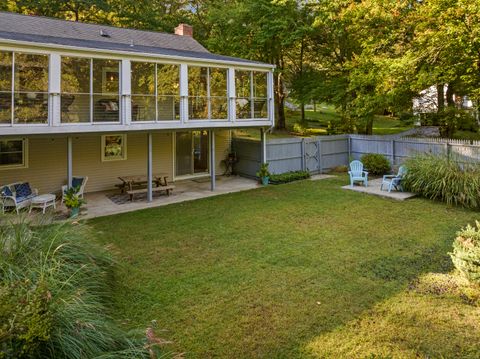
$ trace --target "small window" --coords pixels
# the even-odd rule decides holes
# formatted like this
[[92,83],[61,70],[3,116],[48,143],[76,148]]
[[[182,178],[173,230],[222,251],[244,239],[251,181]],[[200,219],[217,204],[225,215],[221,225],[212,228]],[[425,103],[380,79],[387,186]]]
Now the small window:
[[27,144],[28,144],[26,139],[8,139],[6,140],[0,140],[0,169],[26,168],[28,164],[27,161]]
[[121,135],[115,134],[117,135],[106,135],[102,136],[102,161],[126,160],[127,156],[126,135]]

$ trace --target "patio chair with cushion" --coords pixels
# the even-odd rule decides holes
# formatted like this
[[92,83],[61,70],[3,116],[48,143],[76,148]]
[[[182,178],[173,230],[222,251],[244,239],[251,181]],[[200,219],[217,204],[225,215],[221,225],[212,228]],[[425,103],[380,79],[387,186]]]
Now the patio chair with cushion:
[[350,171],[348,172],[350,177],[350,183],[351,187],[353,187],[355,182],[359,182],[363,183],[367,188],[368,184],[368,172],[363,170],[363,163],[357,160],[355,160],[350,163]]
[[402,182],[407,170],[405,166],[400,166],[399,169],[398,173],[395,175],[384,175],[382,181],[381,190],[383,190],[384,185],[388,188],[388,192],[391,192],[392,189],[403,192],[403,189]]
[[[79,198],[83,198],[84,194],[85,187],[88,180],[88,176],[73,176],[72,179],[71,187],[73,188],[77,188],[77,194]],[[62,188],[62,196],[61,203],[63,203],[65,199],[65,195],[68,189],[68,185],[63,185]]]
[[38,195],[38,189],[31,189],[29,182],[19,182],[10,184],[0,187],[0,197],[2,205],[2,213],[5,208],[14,208],[18,214],[20,209],[30,206],[32,199]]

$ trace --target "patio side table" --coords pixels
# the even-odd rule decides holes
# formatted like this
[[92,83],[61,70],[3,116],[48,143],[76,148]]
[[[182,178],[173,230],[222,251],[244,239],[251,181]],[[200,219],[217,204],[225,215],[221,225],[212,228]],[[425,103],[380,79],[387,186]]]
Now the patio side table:
[[29,211],[30,214],[33,208],[38,208],[42,209],[42,213],[45,214],[46,209],[49,207],[53,206],[54,209],[56,209],[56,196],[53,194],[45,194],[34,197],[31,201],[31,203]]

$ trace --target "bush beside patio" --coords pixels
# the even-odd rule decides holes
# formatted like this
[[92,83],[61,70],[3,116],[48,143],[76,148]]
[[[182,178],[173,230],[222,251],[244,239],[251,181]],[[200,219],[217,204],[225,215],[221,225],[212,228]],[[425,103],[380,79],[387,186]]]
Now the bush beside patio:
[[113,245],[123,266],[117,270],[114,292],[115,316],[130,329],[156,318],[167,339],[174,340],[173,349],[190,357],[413,357],[450,357],[479,358],[480,351],[479,309],[455,291],[426,290],[426,281],[432,271],[439,279],[449,275],[453,268],[448,254],[457,230],[478,218],[478,213],[422,199],[397,202],[339,189],[348,179],[343,177],[318,181],[301,181],[285,186],[274,186],[93,220],[89,222],[98,232],[98,242]]

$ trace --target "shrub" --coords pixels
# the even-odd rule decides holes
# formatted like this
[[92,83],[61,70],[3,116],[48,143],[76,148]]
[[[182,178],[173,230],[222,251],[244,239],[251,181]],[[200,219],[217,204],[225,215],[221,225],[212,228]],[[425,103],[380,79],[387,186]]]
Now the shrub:
[[380,154],[375,154],[366,154],[361,157],[361,161],[364,165],[365,169],[370,173],[368,174],[377,175],[382,175],[390,171],[390,163],[386,157]]
[[292,172],[288,172],[281,174],[272,174],[270,177],[270,182],[274,184],[288,183],[289,182],[306,179],[310,178],[310,173],[307,171],[290,171]]
[[409,190],[429,199],[438,200],[454,205],[460,205],[469,208],[480,208],[480,165],[460,163],[448,158],[447,156],[438,156],[429,154],[417,156],[406,161],[406,165],[408,171],[405,177],[404,184],[405,189]]
[[453,251],[450,255],[455,268],[466,278],[473,283],[480,284],[480,222],[477,221],[475,227],[469,225],[458,233],[453,245]]
[[75,226],[68,224],[32,227],[24,223],[7,225],[0,230],[0,350],[2,358],[91,358],[101,356],[105,358],[149,358],[145,340],[133,338],[116,326],[108,314],[110,290],[109,285],[113,261],[107,251],[92,244],[88,239],[88,233],[85,227],[79,225]]
[[308,127],[308,123],[305,121],[306,122],[300,121],[299,121],[294,124],[292,129],[295,134],[302,136],[307,136],[309,133]]

